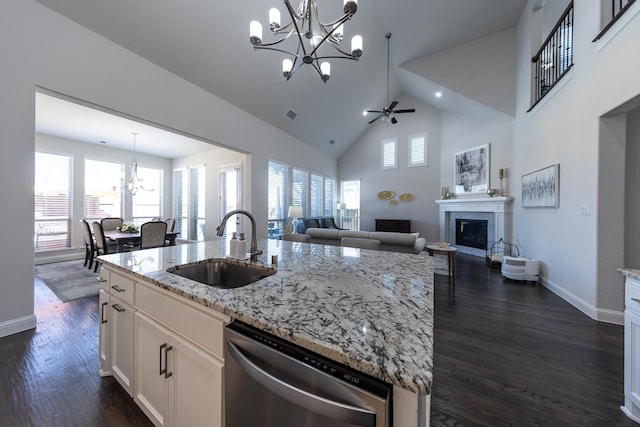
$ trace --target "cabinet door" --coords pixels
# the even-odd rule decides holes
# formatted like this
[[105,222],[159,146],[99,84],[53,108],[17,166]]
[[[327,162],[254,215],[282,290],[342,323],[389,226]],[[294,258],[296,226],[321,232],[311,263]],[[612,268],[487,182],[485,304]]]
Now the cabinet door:
[[109,345],[109,335],[110,337],[109,328],[109,309],[110,311],[109,302],[110,295],[101,288],[99,295],[99,344],[100,376],[106,376],[111,375],[110,368],[110,359],[109,354],[110,350]]
[[216,358],[176,335],[172,335],[172,350],[169,354],[170,366],[173,374],[169,379],[171,383],[170,390],[170,399],[173,403],[171,407],[171,414],[172,426],[211,426],[215,427],[222,426],[222,373],[223,363]]
[[109,343],[110,349],[110,357],[111,371],[114,377],[122,386],[130,396],[133,396],[133,385],[132,381],[133,377],[134,335],[134,308],[112,296],[110,300],[109,318],[110,322],[110,339]]
[[638,408],[640,408],[640,316],[626,309],[625,314],[625,396]]
[[168,416],[169,398],[169,381],[166,377],[170,378],[167,372],[170,335],[167,330],[144,315],[138,312],[135,317],[136,361],[135,387],[134,400],[157,427],[170,425]]

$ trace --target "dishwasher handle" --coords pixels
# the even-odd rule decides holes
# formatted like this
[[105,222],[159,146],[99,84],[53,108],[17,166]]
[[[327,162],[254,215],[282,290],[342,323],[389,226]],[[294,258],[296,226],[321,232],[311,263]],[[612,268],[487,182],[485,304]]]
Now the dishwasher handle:
[[336,419],[362,426],[371,426],[375,425],[376,413],[370,410],[334,401],[314,394],[298,388],[281,380],[260,368],[257,364],[252,361],[233,343],[227,339],[227,344],[229,352],[234,359],[243,370],[255,380],[266,388],[287,400],[307,409],[317,413],[330,416]]

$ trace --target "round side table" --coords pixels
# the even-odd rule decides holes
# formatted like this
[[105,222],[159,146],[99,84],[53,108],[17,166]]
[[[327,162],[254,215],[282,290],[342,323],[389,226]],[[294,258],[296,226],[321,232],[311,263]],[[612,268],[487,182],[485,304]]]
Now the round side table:
[[457,248],[451,246],[447,246],[441,247],[435,244],[427,244],[425,247],[431,257],[435,254],[439,254],[446,255],[448,259],[448,276],[453,282],[455,285],[455,268]]

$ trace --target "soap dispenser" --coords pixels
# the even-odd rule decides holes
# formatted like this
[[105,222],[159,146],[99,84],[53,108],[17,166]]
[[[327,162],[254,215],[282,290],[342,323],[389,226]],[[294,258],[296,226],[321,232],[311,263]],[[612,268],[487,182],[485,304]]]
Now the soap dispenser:
[[237,258],[238,252],[238,240],[236,236],[236,232],[232,232],[232,236],[229,245],[229,257],[233,258]]
[[242,260],[246,259],[247,246],[247,242],[246,242],[244,233],[240,233],[239,238],[237,242],[237,258]]

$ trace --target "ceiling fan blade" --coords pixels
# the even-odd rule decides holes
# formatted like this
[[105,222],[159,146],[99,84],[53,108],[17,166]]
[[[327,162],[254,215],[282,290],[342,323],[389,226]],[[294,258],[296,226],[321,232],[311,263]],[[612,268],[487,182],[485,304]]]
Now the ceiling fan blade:
[[370,124],[374,122],[383,117],[385,116],[382,114],[380,114],[380,115],[368,122],[368,124]]
[[394,101],[389,105],[388,110],[393,110],[398,103],[398,101]]
[[398,123],[397,122],[397,119],[394,117],[391,118],[391,123],[394,124]]
[[384,112],[381,110],[366,110],[367,113],[378,113],[382,114]]
[[411,113],[415,112],[415,108],[413,108],[409,109],[397,110],[393,113]]

